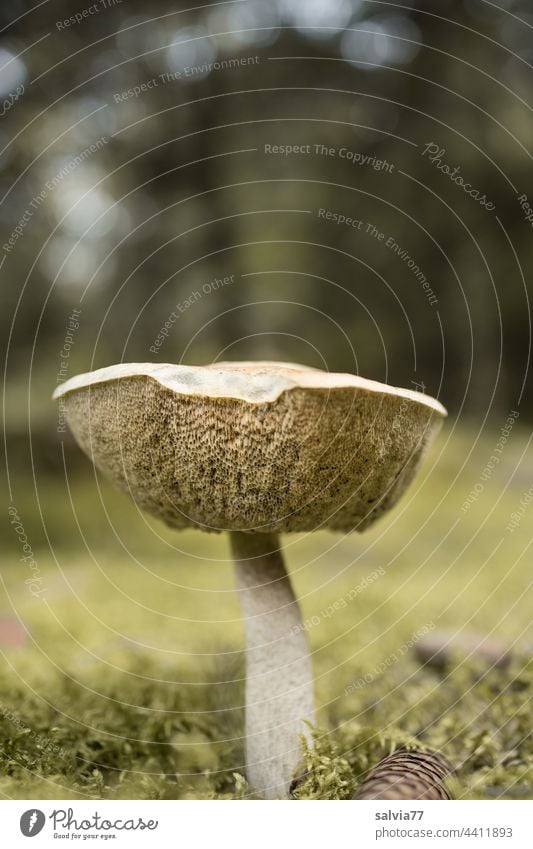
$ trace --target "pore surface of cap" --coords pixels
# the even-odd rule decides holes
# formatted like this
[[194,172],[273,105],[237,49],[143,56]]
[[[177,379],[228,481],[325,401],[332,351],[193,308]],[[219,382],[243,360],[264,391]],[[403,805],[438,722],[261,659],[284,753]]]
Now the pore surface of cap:
[[195,367],[166,364],[120,364],[75,377],[55,389],[73,433],[81,448],[116,486],[130,494],[139,506],[177,528],[199,527],[205,530],[244,530],[260,532],[306,531],[321,528],[344,531],[364,530],[396,502],[413,477],[446,412],[439,402],[421,393],[396,388],[348,374],[335,374],[294,364],[271,362],[234,362]]

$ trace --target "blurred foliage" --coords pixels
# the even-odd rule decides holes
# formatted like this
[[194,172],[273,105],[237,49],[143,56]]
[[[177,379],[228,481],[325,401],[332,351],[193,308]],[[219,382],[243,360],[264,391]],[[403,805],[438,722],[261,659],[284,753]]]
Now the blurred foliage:
[[[30,597],[16,537],[8,521],[1,524],[3,609],[24,628],[25,645],[2,648],[0,721],[1,794],[23,798],[245,798],[252,792],[243,778],[241,624],[227,548],[219,537],[167,531],[109,488],[58,426],[51,391],[68,376],[122,360],[202,363],[214,359],[271,358],[348,371],[437,394],[454,415],[415,488],[389,519],[363,537],[295,537],[286,541],[287,555],[305,619],[342,596],[380,564],[387,572],[350,606],[310,631],[320,713],[316,748],[305,756],[309,776],[297,791],[300,798],[348,798],[365,771],[396,745],[440,747],[458,767],[458,795],[533,798],[531,721],[525,692],[531,692],[528,516],[511,535],[504,529],[530,485],[531,393],[529,367],[531,230],[518,198],[531,187],[531,30],[529,0],[482,1],[252,0],[212,4],[99,0],[88,2],[3,0],[0,12],[0,239],[1,287],[0,334],[6,365],[5,409],[9,488],[47,588],[46,603]],[[518,645],[514,668],[483,675],[470,659],[443,676],[408,656],[366,687],[344,696],[346,685],[369,672],[428,621],[455,630],[472,627]],[[430,142],[445,150],[442,159],[496,205],[488,212],[422,153]],[[482,478],[511,409],[521,411],[500,463]],[[321,209],[363,222],[361,229],[318,216]],[[438,301],[432,305],[408,258],[423,272]],[[267,153],[264,145],[304,146],[300,154]]]
[[[0,224],[5,242],[36,196],[46,194],[3,263],[0,330],[7,354],[7,421],[15,455],[25,457],[26,431],[31,427],[33,451],[46,467],[60,465],[50,394],[56,383],[73,374],[122,360],[200,363],[216,358],[263,358],[292,359],[409,386],[420,381],[452,410],[479,418],[517,406],[527,370],[529,343],[528,300],[531,230],[517,199],[530,186],[531,54],[526,2],[507,2],[504,9],[480,0],[372,4],[361,0],[251,0],[205,5],[176,4],[110,0],[78,23],[66,20],[90,7],[61,0],[32,9],[19,0],[6,0],[0,10],[4,97],[24,84],[24,93],[5,114],[0,125]],[[430,141],[445,149],[444,160],[496,205],[495,212],[486,211],[422,154]],[[419,266],[439,302],[432,306],[407,261],[365,230],[371,222]],[[82,309],[65,373],[59,373],[67,323],[73,309]],[[338,154],[342,148],[392,165],[392,171],[353,163]],[[365,222],[362,230],[318,218],[321,207]],[[310,145],[310,154],[265,154],[265,145]],[[149,349],[178,303],[182,309],[156,354]],[[219,288],[205,285],[233,274],[234,282]],[[315,144],[336,150],[333,156],[315,154]],[[532,416],[527,393],[521,411]],[[127,93],[134,86],[145,87],[137,97]]]

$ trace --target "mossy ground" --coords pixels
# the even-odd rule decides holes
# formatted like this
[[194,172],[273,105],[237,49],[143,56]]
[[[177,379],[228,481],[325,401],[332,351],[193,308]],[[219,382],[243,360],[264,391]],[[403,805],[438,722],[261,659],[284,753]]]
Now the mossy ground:
[[[252,792],[243,778],[243,676],[242,629],[226,539],[192,532],[177,534],[142,516],[130,502],[100,481],[98,489],[89,464],[68,482],[44,479],[37,484],[38,504],[31,480],[13,480],[13,500],[33,549],[46,591],[40,599],[30,596],[16,538],[8,521],[9,550],[2,562],[2,617],[23,630],[11,646],[3,642],[0,672],[0,792],[4,798],[245,798]],[[497,441],[499,427],[479,442],[463,468],[474,437],[446,430],[412,490],[389,517],[363,536],[309,535],[284,538],[286,557],[309,630],[319,710],[315,749],[305,754],[308,778],[296,791],[299,798],[348,799],[367,769],[399,745],[439,748],[458,768],[453,791],[462,798],[533,798],[531,563],[531,504],[513,533],[505,529],[530,483],[524,450],[529,436],[516,426],[500,463],[483,483],[483,490],[465,512],[462,505],[480,477]],[[507,669],[488,669],[474,658],[462,657],[443,673],[419,664],[415,650],[419,629],[434,628],[487,633],[515,647],[515,659]],[[384,573],[360,590],[362,580],[378,569]]]

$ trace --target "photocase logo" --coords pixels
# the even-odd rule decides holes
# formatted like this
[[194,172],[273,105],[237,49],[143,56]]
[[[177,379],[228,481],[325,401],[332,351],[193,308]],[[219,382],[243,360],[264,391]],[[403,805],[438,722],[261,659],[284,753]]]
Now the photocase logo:
[[23,813],[20,819],[20,828],[23,835],[27,837],[33,837],[40,833],[44,826],[46,819],[45,815],[41,810],[35,809],[30,809]]

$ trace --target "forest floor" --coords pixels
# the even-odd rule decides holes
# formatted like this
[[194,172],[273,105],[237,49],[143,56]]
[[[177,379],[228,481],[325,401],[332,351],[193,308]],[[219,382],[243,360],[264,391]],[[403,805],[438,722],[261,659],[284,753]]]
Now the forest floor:
[[[12,479],[14,507],[35,561],[31,568],[22,555],[10,514],[3,532],[8,544],[2,562],[0,630],[0,794],[5,798],[48,799],[109,798],[244,798],[254,795],[244,778],[242,621],[235,593],[228,544],[224,537],[193,532],[174,533],[141,514],[134,505],[93,474],[88,463],[67,481]],[[533,798],[531,555],[533,507],[525,497],[533,478],[527,463],[530,435],[517,426],[489,470],[499,437],[499,425],[481,439],[447,425],[410,492],[391,514],[363,535],[312,534],[284,537],[285,553],[312,650],[318,712],[315,748],[307,753],[307,780],[297,789],[297,798],[348,799],[368,769],[400,746],[438,749],[456,766],[452,789],[459,798]],[[419,658],[426,639],[444,630],[453,633],[458,648],[440,668]],[[499,667],[468,649],[468,634],[482,635],[510,647],[509,662]]]

